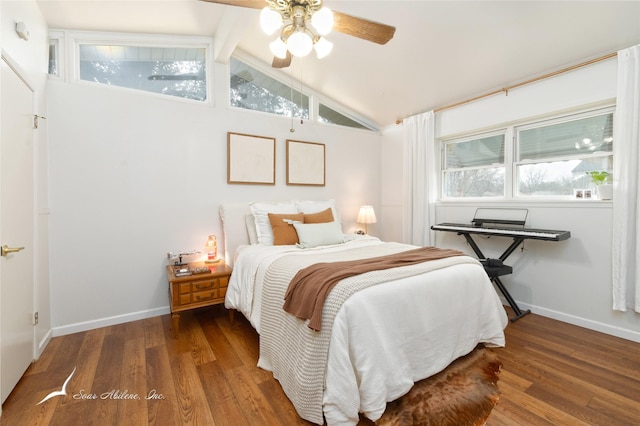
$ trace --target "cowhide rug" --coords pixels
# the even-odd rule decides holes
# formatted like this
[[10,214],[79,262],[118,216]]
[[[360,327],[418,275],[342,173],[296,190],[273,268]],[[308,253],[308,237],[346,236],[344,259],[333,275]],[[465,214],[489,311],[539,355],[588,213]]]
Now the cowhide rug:
[[440,373],[416,383],[409,392],[397,400],[389,403],[383,415],[375,424],[379,426],[403,426],[412,425],[435,426],[468,426],[483,425],[499,400],[498,377],[502,365],[496,354],[489,349],[478,347],[469,354],[455,361]]

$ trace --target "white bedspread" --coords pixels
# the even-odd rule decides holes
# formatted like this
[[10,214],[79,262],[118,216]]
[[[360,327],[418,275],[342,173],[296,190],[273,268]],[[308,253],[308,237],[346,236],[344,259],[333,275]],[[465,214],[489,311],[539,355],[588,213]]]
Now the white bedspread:
[[[387,402],[398,398],[408,391],[415,382],[439,372],[455,359],[468,353],[480,342],[498,346],[504,346],[503,330],[507,323],[506,312],[479,262],[470,262],[370,287],[351,296],[337,313],[332,331],[327,362],[323,402],[325,418],[328,424],[357,424],[359,412],[364,412],[371,420],[377,420],[383,413]],[[263,278],[269,265],[282,256],[296,253],[301,256],[309,256],[316,252],[337,252],[354,247],[381,244],[378,239],[366,238],[340,245],[310,250],[295,249],[291,246],[246,246],[239,252],[230,281],[225,307],[241,310],[260,334],[260,315]],[[261,355],[261,365],[268,366],[269,362]]]

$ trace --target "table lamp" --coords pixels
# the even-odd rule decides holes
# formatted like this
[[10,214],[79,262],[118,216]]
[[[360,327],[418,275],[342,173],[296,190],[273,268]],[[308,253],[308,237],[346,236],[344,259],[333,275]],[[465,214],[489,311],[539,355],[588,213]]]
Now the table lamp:
[[204,263],[216,263],[220,260],[217,257],[217,243],[215,235],[209,235],[206,242],[205,246],[205,250],[207,257]]
[[365,224],[365,234],[368,234],[368,224],[376,223],[376,218],[374,210],[371,205],[363,205],[360,209],[357,218],[357,223]]

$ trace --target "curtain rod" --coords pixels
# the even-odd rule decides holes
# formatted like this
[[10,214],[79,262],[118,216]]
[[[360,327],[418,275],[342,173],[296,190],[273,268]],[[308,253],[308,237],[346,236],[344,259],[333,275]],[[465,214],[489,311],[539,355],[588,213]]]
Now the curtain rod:
[[[510,90],[517,88],[552,77],[580,68],[618,56],[616,51],[581,63],[577,64],[552,72],[518,83],[500,89],[458,102],[434,109],[434,112],[439,112],[469,103],[488,97],[504,92],[506,96]],[[404,120],[400,119],[395,122],[397,124],[402,124]]]

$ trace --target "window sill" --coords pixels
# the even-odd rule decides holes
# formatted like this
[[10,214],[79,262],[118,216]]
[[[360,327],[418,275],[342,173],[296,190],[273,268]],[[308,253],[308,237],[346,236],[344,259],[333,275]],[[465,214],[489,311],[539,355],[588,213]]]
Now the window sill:
[[472,205],[476,207],[522,207],[527,206],[547,208],[612,208],[613,204],[612,200],[583,200],[565,199],[561,200],[545,199],[524,199],[512,200],[500,199],[486,200],[475,198],[474,199],[456,200],[439,200],[435,202],[435,206],[467,206]]

